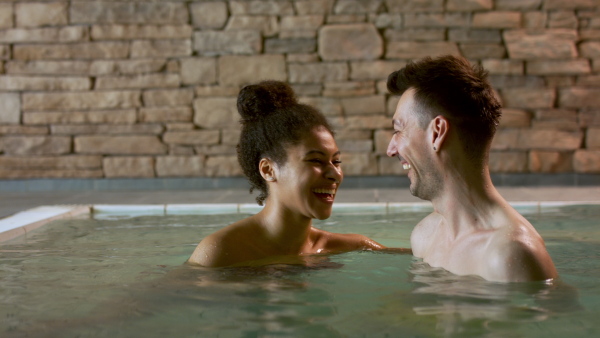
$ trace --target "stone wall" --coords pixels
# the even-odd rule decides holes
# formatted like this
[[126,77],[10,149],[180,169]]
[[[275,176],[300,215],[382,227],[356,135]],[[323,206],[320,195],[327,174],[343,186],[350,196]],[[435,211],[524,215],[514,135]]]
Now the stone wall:
[[486,67],[505,107],[490,161],[493,173],[600,173],[600,0],[358,0],[54,1],[0,0],[0,178],[228,177],[240,175],[234,150],[239,134],[235,99],[241,85],[264,79],[289,81],[304,102],[320,107],[336,127],[346,175],[381,175],[400,174],[400,165],[385,156],[396,99],[386,96],[385,81],[387,75],[413,59],[449,53],[460,54]]

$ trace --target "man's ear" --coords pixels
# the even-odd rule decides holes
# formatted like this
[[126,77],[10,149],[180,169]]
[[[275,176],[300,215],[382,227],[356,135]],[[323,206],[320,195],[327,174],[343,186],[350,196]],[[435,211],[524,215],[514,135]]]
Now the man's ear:
[[441,115],[437,115],[430,123],[430,139],[431,145],[434,151],[439,151],[443,145],[446,138],[448,137],[449,133],[450,124],[447,118]]
[[275,167],[273,161],[267,158],[262,158],[259,163],[259,171],[262,177],[268,182],[272,182],[276,181],[276,172]]

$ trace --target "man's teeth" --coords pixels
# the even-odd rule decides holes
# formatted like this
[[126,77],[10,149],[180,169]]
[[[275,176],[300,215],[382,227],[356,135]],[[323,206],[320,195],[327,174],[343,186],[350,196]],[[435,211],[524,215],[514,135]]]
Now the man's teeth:
[[402,166],[404,170],[408,170],[411,169],[411,165],[407,163],[403,164]]
[[313,189],[313,192],[322,194],[326,194],[335,195],[335,189],[330,189],[320,188],[316,188],[318,189]]

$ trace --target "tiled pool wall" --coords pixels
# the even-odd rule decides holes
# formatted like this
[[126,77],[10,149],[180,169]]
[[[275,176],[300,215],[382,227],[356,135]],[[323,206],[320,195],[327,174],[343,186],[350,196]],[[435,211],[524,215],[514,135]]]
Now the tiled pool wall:
[[[107,204],[87,205],[69,205],[41,206],[20,212],[0,220],[0,242],[6,241],[25,234],[47,224],[52,221],[60,219],[79,217],[90,217],[125,216],[129,217],[151,215],[159,216],[170,215],[200,215],[223,214],[252,214],[258,212],[263,208],[255,204],[243,203],[238,204],[232,203],[225,204],[150,204],[128,205]],[[409,212],[430,212],[434,210],[429,202],[411,203],[391,203],[336,203],[333,208],[334,214],[395,214]],[[542,202],[509,202],[520,213],[524,215],[532,215],[555,210],[560,207],[578,205],[600,205],[600,201],[577,202],[567,201],[546,201]]]

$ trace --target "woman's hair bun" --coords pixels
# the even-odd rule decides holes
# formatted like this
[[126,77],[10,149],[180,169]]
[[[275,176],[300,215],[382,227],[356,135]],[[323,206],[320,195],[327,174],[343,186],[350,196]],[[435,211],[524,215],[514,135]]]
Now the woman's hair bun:
[[238,96],[237,105],[238,111],[244,121],[258,120],[270,114],[279,109],[298,103],[293,89],[286,83],[278,81],[265,81],[244,87],[240,92]]

